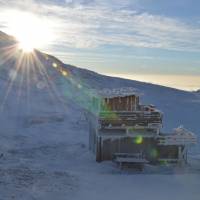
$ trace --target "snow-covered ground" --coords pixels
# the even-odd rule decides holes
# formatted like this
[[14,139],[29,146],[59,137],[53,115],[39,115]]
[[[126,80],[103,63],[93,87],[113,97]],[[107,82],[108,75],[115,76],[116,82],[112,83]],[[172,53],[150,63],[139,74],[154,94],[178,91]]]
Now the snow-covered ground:
[[[8,60],[5,47],[10,39],[5,37],[0,42],[0,46],[4,46],[0,51],[0,171],[0,200],[64,200],[72,199],[76,200],[107,199],[166,200],[170,199],[183,200],[199,200],[200,192],[200,149],[198,144],[191,152],[189,165],[184,168],[165,166],[158,168],[147,165],[143,173],[132,170],[121,171],[117,166],[110,162],[96,163],[94,157],[88,150],[88,125],[85,115],[85,109],[88,108],[87,97],[91,89],[126,87],[133,87],[140,93],[143,102],[157,105],[165,114],[164,122],[166,131],[181,124],[200,135],[199,119],[200,115],[200,97],[198,93],[187,92],[165,87],[133,81],[103,76],[90,71],[63,64],[54,57],[44,55],[36,51],[38,60],[37,65],[29,63],[29,69],[27,61],[16,63],[20,54],[15,52]],[[59,70],[57,66],[62,66],[67,75]],[[20,65],[17,76],[15,69]]]

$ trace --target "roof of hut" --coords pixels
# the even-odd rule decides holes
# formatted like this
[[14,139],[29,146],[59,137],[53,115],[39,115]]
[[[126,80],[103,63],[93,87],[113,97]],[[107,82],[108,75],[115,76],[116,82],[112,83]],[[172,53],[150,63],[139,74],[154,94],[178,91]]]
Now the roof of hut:
[[132,95],[136,96],[140,96],[139,95],[137,91],[137,89],[130,87],[125,87],[121,88],[117,88],[111,89],[106,88],[102,90],[98,91],[98,95],[104,98],[110,98],[119,97],[134,96]]

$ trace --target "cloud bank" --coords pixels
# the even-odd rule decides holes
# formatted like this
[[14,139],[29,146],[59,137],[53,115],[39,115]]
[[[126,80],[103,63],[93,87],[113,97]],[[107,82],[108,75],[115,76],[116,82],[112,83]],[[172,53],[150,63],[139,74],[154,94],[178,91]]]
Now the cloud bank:
[[194,51],[199,52],[200,48],[200,27],[199,23],[190,22],[186,22],[180,19],[158,15],[154,15],[147,12],[141,12],[134,8],[134,4],[137,0],[133,1],[129,0],[73,0],[51,1],[45,0],[41,1],[31,0],[0,0],[0,27],[3,31],[10,26],[6,20],[8,11],[13,12],[16,10],[31,12],[47,21],[48,26],[52,29],[56,37],[50,45],[53,49],[54,45],[68,48],[95,48],[106,45],[121,46],[126,46],[144,48],[153,48],[183,51]]

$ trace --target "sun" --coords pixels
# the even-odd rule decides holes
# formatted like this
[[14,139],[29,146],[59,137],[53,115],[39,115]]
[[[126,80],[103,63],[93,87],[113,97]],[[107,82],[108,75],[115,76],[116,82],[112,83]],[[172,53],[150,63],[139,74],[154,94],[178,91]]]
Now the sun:
[[19,41],[18,48],[20,49],[24,52],[28,53],[33,52],[34,48],[34,44],[29,43],[29,41],[21,41],[20,43]]
[[53,37],[53,32],[49,25],[49,21],[43,18],[32,13],[25,12],[19,11],[12,11],[12,12],[11,16],[10,14],[8,20],[8,25],[10,34],[14,35],[16,38],[18,42],[18,47],[25,52],[31,52],[35,49],[39,49],[44,47],[50,43],[54,38]]

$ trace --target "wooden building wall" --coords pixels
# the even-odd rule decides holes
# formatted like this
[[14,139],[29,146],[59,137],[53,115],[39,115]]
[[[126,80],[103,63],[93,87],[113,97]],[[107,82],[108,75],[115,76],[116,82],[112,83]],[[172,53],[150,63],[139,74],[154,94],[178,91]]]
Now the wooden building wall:
[[137,109],[139,105],[139,97],[134,95],[131,96],[121,97],[106,98],[104,99],[104,103],[102,104],[104,104],[102,109],[104,110],[111,111],[133,111]]
[[179,153],[178,150],[178,146],[173,145],[169,146],[171,145],[167,146],[158,146],[159,157],[161,158],[170,159],[177,159],[179,155],[177,154]]
[[98,152],[96,152],[97,160],[97,161],[101,161],[112,160],[113,154],[118,153],[128,153],[132,154],[135,153],[139,153],[143,152],[148,158],[152,160],[156,158],[150,158],[151,154],[149,153],[154,150],[155,150],[156,146],[155,141],[151,138],[145,138],[142,144],[137,144],[134,142],[134,138],[130,137],[123,137],[114,139],[112,138],[108,138],[106,139],[102,137],[102,138],[99,136],[101,139],[97,140],[101,143],[99,144],[98,145]]
[[109,137],[103,138],[105,137],[98,136],[97,142],[96,145],[96,159],[98,162],[105,161],[109,161],[113,159],[113,154],[118,153],[125,153],[130,154],[139,153],[143,153],[146,159],[151,162],[154,163],[158,162],[159,159],[178,159],[178,147],[176,146],[167,146],[161,147],[163,146],[158,146],[155,139],[151,138],[145,138],[142,143],[143,144],[136,144],[133,137],[125,137],[113,138]]

